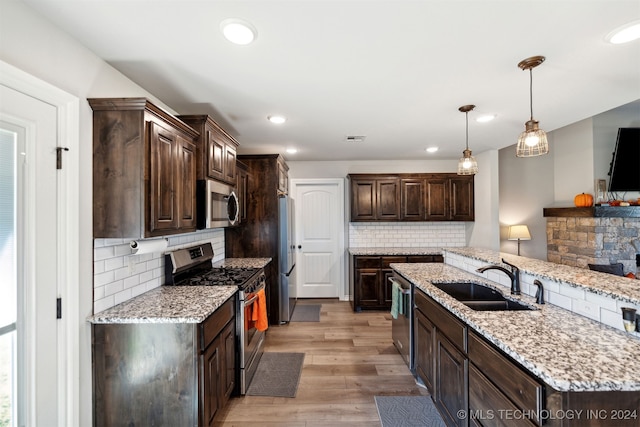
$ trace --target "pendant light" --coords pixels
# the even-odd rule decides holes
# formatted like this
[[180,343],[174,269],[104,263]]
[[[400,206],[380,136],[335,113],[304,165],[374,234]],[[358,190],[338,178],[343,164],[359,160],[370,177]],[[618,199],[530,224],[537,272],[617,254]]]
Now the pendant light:
[[478,167],[476,159],[472,156],[472,152],[468,146],[468,112],[473,110],[475,107],[475,105],[464,105],[459,108],[459,111],[465,113],[466,121],[466,148],[463,152],[463,157],[459,159],[458,166],[457,175],[475,175],[478,171]]
[[519,135],[516,151],[516,157],[532,157],[547,154],[549,150],[546,132],[538,127],[539,122],[533,119],[532,80],[532,69],[545,62],[545,56],[534,56],[523,60],[517,66],[523,70],[529,70],[530,74],[530,109],[531,113],[530,120],[525,123],[525,131]]

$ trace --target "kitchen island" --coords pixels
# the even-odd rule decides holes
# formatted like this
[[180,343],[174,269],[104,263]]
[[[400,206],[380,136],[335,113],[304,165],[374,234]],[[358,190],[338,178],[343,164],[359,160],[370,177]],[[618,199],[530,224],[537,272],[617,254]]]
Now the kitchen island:
[[[420,335],[424,347],[424,336],[430,341],[428,351],[436,353],[444,348],[457,355],[458,395],[439,405],[441,412],[456,405],[465,411],[465,417],[450,416],[448,422],[454,425],[467,425],[466,415],[477,415],[479,423],[488,413],[495,417],[508,404],[524,413],[525,408],[514,403],[528,391],[520,385],[516,386],[512,395],[500,390],[499,383],[479,367],[488,359],[489,372],[503,357],[506,364],[503,372],[512,367],[538,389],[529,392],[534,403],[533,414],[523,425],[538,425],[544,417],[546,425],[640,426],[640,366],[637,362],[640,351],[640,340],[634,333],[627,333],[549,303],[540,306],[529,294],[529,285],[522,296],[510,295],[509,287],[447,263],[454,263],[473,271],[479,266],[498,263],[503,256],[523,269],[524,273],[555,280],[570,280],[576,289],[597,295],[620,298],[622,305],[636,301],[636,292],[630,284],[636,284],[630,279],[602,277],[603,273],[596,273],[564,266],[555,267],[549,263],[483,250],[464,248],[445,251],[446,264],[391,264],[395,272],[415,285],[416,295],[435,302],[432,312],[442,309],[439,318],[432,322],[419,320],[420,312],[416,316],[416,330],[424,331],[425,324],[435,332]],[[512,311],[475,311],[436,287],[433,283],[470,282],[484,284],[500,291],[506,297],[530,306],[532,310]],[[445,316],[451,316],[460,340],[445,338],[437,326]],[[434,360],[425,371],[444,369]],[[438,382],[434,381],[436,388],[430,390],[438,404]],[[493,409],[481,406],[492,402],[503,402]],[[474,355],[493,354],[491,360],[484,356],[474,360]],[[585,284],[580,283],[583,276],[588,278]],[[507,276],[494,270],[497,276]],[[574,416],[572,424],[568,416]],[[621,314],[617,321],[622,324]],[[507,424],[509,419],[500,419]]]

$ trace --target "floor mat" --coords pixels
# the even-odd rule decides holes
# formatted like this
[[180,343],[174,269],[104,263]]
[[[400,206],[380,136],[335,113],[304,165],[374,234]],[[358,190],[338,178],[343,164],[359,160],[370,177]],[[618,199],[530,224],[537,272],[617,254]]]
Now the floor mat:
[[256,372],[247,390],[246,395],[261,396],[288,397],[295,397],[299,383],[300,377],[305,355],[304,353],[292,353],[264,352],[260,360]]
[[291,319],[292,322],[320,322],[320,315],[321,305],[304,305],[296,304]]
[[432,400],[429,396],[375,396],[375,400],[382,427],[447,427]]

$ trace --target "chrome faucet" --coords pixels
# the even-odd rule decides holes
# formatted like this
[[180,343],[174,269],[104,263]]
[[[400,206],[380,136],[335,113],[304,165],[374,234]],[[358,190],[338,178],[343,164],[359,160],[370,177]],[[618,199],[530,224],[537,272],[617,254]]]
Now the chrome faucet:
[[505,273],[510,278],[511,282],[511,294],[516,295],[521,295],[519,273],[519,268],[514,265],[509,263],[502,259],[502,263],[503,263],[511,267],[511,270],[497,265],[491,265],[482,267],[477,269],[476,271],[481,273],[492,269],[501,271]]

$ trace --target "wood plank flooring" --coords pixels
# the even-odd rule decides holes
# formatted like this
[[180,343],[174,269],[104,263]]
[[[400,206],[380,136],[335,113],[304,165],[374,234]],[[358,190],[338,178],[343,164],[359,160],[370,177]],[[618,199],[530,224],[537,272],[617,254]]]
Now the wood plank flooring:
[[265,342],[265,352],[305,352],[305,359],[296,398],[288,398],[252,396],[233,397],[219,418],[215,426],[234,427],[264,426],[293,427],[346,426],[352,427],[380,426],[374,395],[429,395],[425,389],[417,386],[408,368],[392,343],[391,332],[391,315],[387,312],[370,312],[354,313],[349,302],[334,300],[301,300],[297,304],[321,304],[320,322],[295,322],[282,326],[269,326]]

